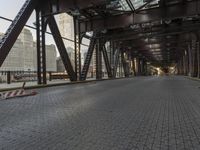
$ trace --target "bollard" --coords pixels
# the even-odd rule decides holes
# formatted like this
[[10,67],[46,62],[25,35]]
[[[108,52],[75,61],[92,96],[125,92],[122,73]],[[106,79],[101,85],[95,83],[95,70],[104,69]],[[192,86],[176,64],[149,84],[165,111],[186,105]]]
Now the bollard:
[[22,89],[24,89],[26,84],[26,82],[23,82]]

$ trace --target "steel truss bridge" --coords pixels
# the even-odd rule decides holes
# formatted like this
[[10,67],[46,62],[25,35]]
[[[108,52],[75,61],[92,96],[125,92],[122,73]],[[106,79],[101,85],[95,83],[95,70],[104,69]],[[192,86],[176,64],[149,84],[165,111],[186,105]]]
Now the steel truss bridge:
[[[200,51],[199,46],[200,34],[199,30],[200,22],[200,0],[146,0],[141,3],[136,5],[132,0],[59,0],[26,0],[26,1],[3,37],[0,42],[0,68],[9,53],[17,38],[33,11],[36,11],[37,48],[37,75],[39,84],[46,84],[46,68],[45,33],[48,25],[52,34],[64,65],[71,81],[86,80],[86,78],[94,49],[96,52],[96,71],[97,79],[102,79],[102,56],[103,56],[109,78],[115,78],[118,64],[120,60],[123,65],[125,77],[130,76],[130,70],[137,70],[136,75],[145,74],[148,62],[155,66],[159,66],[164,68],[169,66],[176,65],[179,74],[189,75],[195,77],[200,77]],[[73,68],[56,22],[55,14],[66,13],[74,17],[75,36],[74,40],[75,50],[75,68]],[[81,67],[80,46],[83,38],[89,38],[90,42],[85,62],[83,67]],[[109,41],[111,51],[108,56],[108,48],[104,45]],[[132,60],[132,69],[127,65],[127,59]],[[88,36],[87,32],[91,32],[91,36]]]

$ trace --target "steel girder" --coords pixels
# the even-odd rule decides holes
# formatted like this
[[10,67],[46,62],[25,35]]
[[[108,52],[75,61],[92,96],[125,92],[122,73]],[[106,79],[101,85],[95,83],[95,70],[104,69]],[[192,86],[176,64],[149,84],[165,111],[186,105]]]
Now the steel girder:
[[44,0],[44,6],[42,7],[46,7],[46,15],[49,15],[63,13],[67,13],[65,12],[69,13],[76,10],[77,8],[77,10],[86,9],[90,7],[93,7],[99,5],[106,4],[107,2],[107,0]]
[[86,80],[88,71],[89,69],[90,64],[94,50],[96,43],[96,33],[93,33],[93,37],[91,38],[90,43],[87,54],[84,64],[81,74],[80,80]]
[[111,65],[110,65],[108,56],[105,45],[103,45],[102,51],[103,55],[106,68],[107,69],[108,77],[111,78],[113,77],[112,72]]
[[161,37],[164,36],[172,35],[176,35],[184,33],[195,32],[197,30],[199,30],[200,23],[198,21],[197,23],[191,22],[190,24],[186,24],[173,26],[168,26],[167,28],[161,27],[153,28],[155,27],[142,31],[138,31],[140,32],[130,30],[126,31],[117,31],[110,33],[108,32],[105,36],[106,39],[112,39],[114,41],[125,41],[138,39],[155,38]]
[[30,16],[33,11],[36,7],[38,3],[38,0],[26,0],[26,1],[17,15],[10,26],[6,32],[4,36],[0,41],[0,67],[1,67],[8,54],[9,54],[10,50],[13,46],[18,37],[18,36],[22,30]]
[[107,51],[106,51],[104,39],[97,39],[96,37],[97,33],[95,33],[91,39],[90,44],[86,58],[82,71],[81,76],[81,80],[86,80],[86,78],[90,64],[94,50],[94,49],[96,45],[96,73],[97,79],[101,79],[102,77],[102,53],[103,55],[104,60],[108,75],[109,78],[111,78],[113,77],[110,63],[109,63]]
[[96,52],[96,79],[102,79],[102,52],[101,54],[103,47],[104,43],[101,39],[97,39],[96,46],[96,50],[95,48]]
[[37,43],[37,70],[38,84],[47,84],[46,73],[46,51],[45,38],[45,34],[47,26],[47,20],[42,16],[43,14],[43,12],[38,9],[36,9],[36,25],[37,31],[36,29]]
[[82,37],[80,35],[79,29],[80,30],[79,26],[79,22],[77,18],[75,17],[73,18],[74,24],[74,43],[75,59],[74,57],[75,61],[75,71],[77,80],[80,80],[81,76],[81,55],[80,48],[81,50],[81,45],[80,45],[82,41]]
[[80,22],[80,26],[81,32],[86,32],[96,30],[101,31],[105,29],[110,29],[123,28],[128,27],[134,24],[139,24],[148,23],[161,20],[169,20],[179,18],[184,18],[198,15],[200,12],[200,1],[193,1],[182,4],[178,4],[170,6],[161,7],[149,9],[147,10],[143,10],[138,13],[131,13],[118,15],[114,16],[110,16],[105,18],[96,18],[88,20],[84,20]]
[[75,73],[71,64],[71,62],[66,49],[63,41],[61,37],[61,35],[58,28],[56,21],[54,17],[49,17],[48,20],[48,24],[51,31],[56,44],[62,60],[66,70],[69,75],[71,81],[75,81],[77,80],[76,75],[76,73]]
[[198,41],[197,43],[197,61],[198,69],[198,73],[197,77],[200,78],[200,43]]

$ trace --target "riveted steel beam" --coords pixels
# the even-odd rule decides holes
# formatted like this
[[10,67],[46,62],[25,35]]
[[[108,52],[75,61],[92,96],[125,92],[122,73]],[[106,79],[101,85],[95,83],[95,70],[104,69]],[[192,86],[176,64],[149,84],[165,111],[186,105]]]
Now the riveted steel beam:
[[58,28],[56,21],[54,17],[49,17],[48,20],[48,24],[51,31],[56,44],[62,60],[66,70],[69,76],[71,81],[76,81],[76,79],[77,81],[76,74],[73,69],[71,62],[66,49],[63,41],[61,37],[61,35]]
[[192,2],[188,2],[183,5],[183,3],[170,6],[161,7],[145,10],[143,10],[138,13],[132,13],[124,14],[102,18],[95,18],[88,20],[82,20],[80,24],[81,33],[82,32],[97,30],[112,29],[128,27],[131,26],[129,25],[146,23],[150,22],[162,20],[168,20],[172,19],[189,17],[197,15],[200,13],[200,2],[198,1],[190,1]]

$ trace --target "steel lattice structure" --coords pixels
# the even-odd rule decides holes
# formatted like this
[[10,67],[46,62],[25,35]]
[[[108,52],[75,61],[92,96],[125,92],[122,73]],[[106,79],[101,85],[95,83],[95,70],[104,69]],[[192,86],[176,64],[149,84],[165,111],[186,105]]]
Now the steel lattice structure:
[[[38,83],[46,84],[46,62],[45,33],[48,24],[56,44],[66,70],[69,76],[71,81],[86,80],[86,77],[94,50],[96,50],[96,69],[97,79],[102,79],[102,62],[101,57],[103,56],[109,78],[114,78],[119,61],[122,62],[125,76],[128,77],[130,73],[130,68],[127,64],[127,58],[124,54],[131,58],[134,65],[136,58],[137,66],[137,75],[145,74],[146,70],[147,62],[151,62],[154,65],[165,67],[173,64],[177,64],[178,73],[188,75],[200,77],[200,52],[199,48],[200,0],[147,0],[143,1],[123,0],[50,0],[38,1],[40,0],[27,0],[23,6],[0,42],[0,67],[9,53],[17,38],[33,11],[36,10],[37,45]],[[54,16],[61,13],[66,13],[74,17],[75,37],[74,41],[75,49],[75,69],[73,69]],[[81,68],[80,45],[83,37],[90,38],[90,44],[83,68]],[[109,58],[107,48],[105,45],[106,41],[110,43],[110,48],[112,51]],[[85,32],[93,32],[91,37],[87,36]]]

